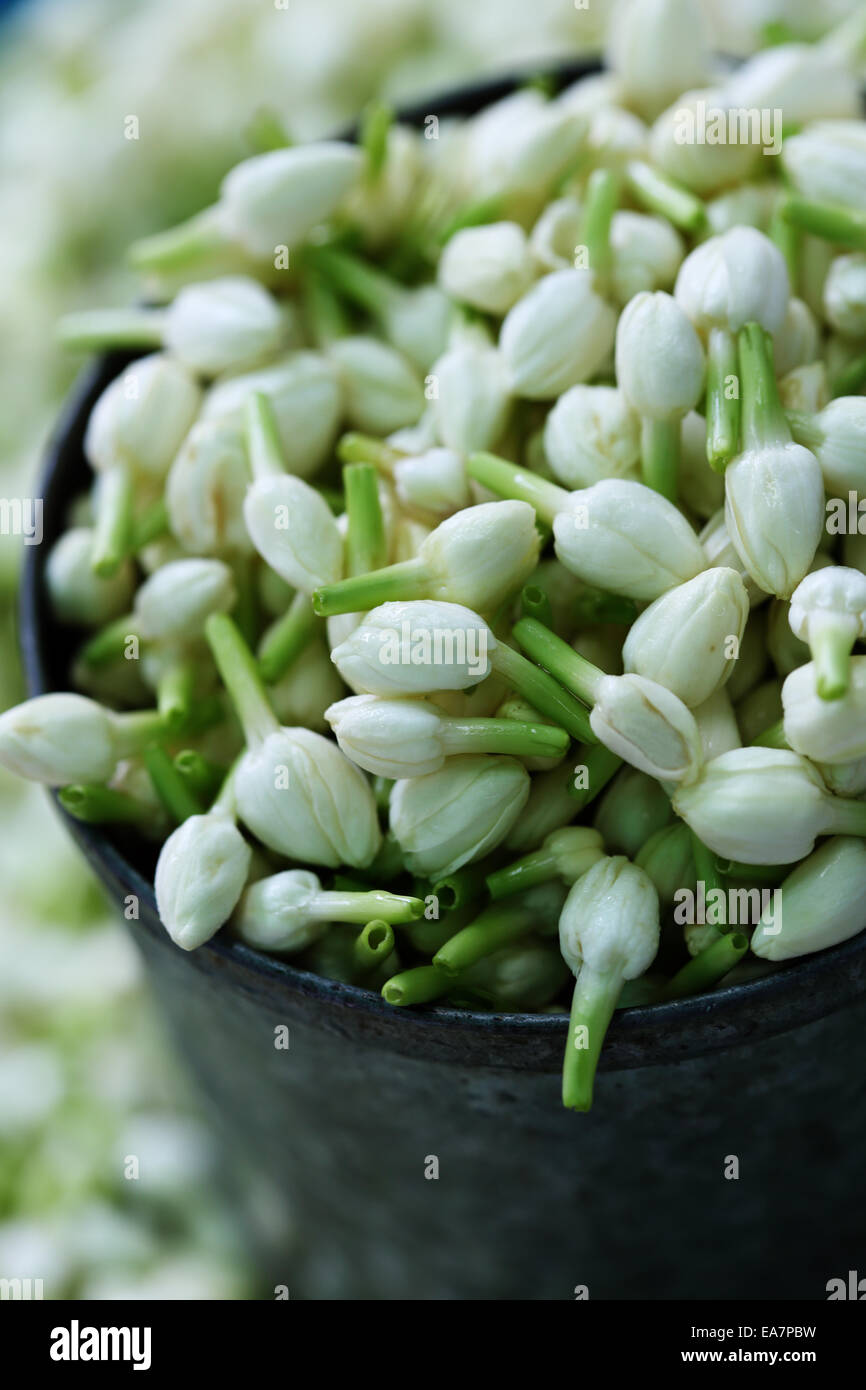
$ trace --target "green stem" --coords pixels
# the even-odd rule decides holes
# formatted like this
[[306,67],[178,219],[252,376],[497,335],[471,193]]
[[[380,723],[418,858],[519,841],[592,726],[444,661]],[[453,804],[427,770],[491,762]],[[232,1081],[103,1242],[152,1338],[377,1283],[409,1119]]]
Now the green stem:
[[133,525],[134,487],[130,470],[125,465],[116,465],[102,474],[97,499],[97,514],[91,561],[92,570],[100,577],[107,578],[113,576],[130,550]]
[[254,643],[260,628],[260,601],[256,573],[258,557],[250,553],[236,553],[232,560],[232,568],[237,596],[232,615],[245,642],[250,646]]
[[722,473],[739,448],[740,417],[739,391],[734,399],[728,395],[728,383],[731,378],[738,379],[738,356],[735,336],[727,329],[715,327],[710,330],[708,346],[706,416],[707,436],[706,452],[708,462],[716,472]]
[[274,410],[269,398],[261,392],[252,392],[245,401],[245,435],[252,478],[258,480],[284,475],[287,471]]
[[349,612],[366,612],[388,601],[422,599],[429,596],[433,577],[423,561],[415,558],[363,574],[349,577],[318,589],[312,595],[313,607],[316,614],[326,617]]
[[551,603],[546,592],[541,586],[534,584],[527,584],[523,589],[520,596],[521,616],[533,618],[551,629],[555,626]]
[[360,974],[370,973],[387,960],[394,948],[394,933],[391,925],[383,920],[373,920],[366,924],[353,943],[353,959]]
[[783,721],[779,720],[770,726],[758,736],[752,740],[752,746],[780,749],[788,749],[789,745],[784,733]]
[[490,874],[487,878],[487,887],[492,899],[496,900],[508,897],[536,885],[548,882],[558,876],[556,855],[543,847]]
[[457,232],[464,229],[483,225],[501,220],[503,213],[503,200],[497,196],[465,204],[453,214],[437,233],[437,239],[442,246]]
[[661,420],[644,417],[641,422],[641,470],[643,483],[676,504],[678,492],[678,477],[680,454],[680,420],[671,418]]
[[196,679],[196,667],[194,661],[181,659],[169,666],[160,676],[157,687],[157,709],[171,729],[176,730],[183,726],[189,716],[193,701]]
[[574,600],[571,606],[571,615],[577,625],[582,626],[611,623],[629,626],[637,619],[638,609],[634,600],[585,585],[582,591]]
[[505,754],[520,757],[554,757],[564,753],[569,745],[569,736],[565,729],[539,722],[533,723],[503,718],[473,718],[463,719],[444,717],[440,725],[443,751],[447,754],[472,753]]
[[225,614],[211,614],[205,624],[205,635],[222,679],[243,728],[247,744],[251,746],[263,740],[280,727],[270,705],[254,659],[233,620]]
[[790,442],[791,433],[780,399],[774,371],[771,346],[767,335],[759,323],[751,322],[741,329],[738,336],[743,445],[746,450],[756,450],[773,444]]
[[144,751],[143,758],[155,790],[161,802],[172,819],[178,824],[195,815],[203,814],[203,806],[193,794],[187,783],[177,771],[171,759],[164,749],[152,746]]
[[391,473],[395,464],[402,458],[406,456],[403,451],[394,448],[380,439],[357,432],[347,432],[338,441],[336,453],[339,459],[343,464],[362,463],[369,463],[387,474]]
[[785,257],[792,294],[796,294],[799,281],[800,255],[802,240],[800,229],[784,216],[781,207],[777,204],[772,215],[769,228],[769,237]]
[[626,170],[626,181],[628,189],[636,201],[647,210],[660,215],[687,232],[694,233],[700,232],[706,224],[707,216],[703,202],[684,187],[642,160],[629,161]]
[[136,755],[155,744],[166,740],[175,730],[169,728],[163,716],[155,710],[144,710],[111,715],[111,721],[118,758],[122,759]]
[[387,549],[384,522],[378,488],[378,476],[374,464],[367,462],[355,462],[343,466],[343,480],[347,519],[346,560],[349,576],[357,576],[382,569],[387,563]]
[[849,689],[851,654],[858,630],[852,620],[841,614],[824,613],[813,615],[810,622],[808,643],[816,668],[816,682],[818,695],[825,700],[830,701],[842,698]]
[[162,343],[165,324],[165,314],[162,310],[142,309],[93,310],[68,314],[61,319],[58,329],[58,338],[63,347],[76,351],[105,350],[115,347],[159,347]]
[[847,835],[866,836],[866,803],[828,795],[826,802],[830,816],[830,823],[823,833],[835,835]]
[[527,470],[487,452],[480,452],[470,455],[466,467],[467,474],[500,497],[525,501],[534,507],[539,518],[550,525],[557,515],[568,507],[570,495],[566,490]]
[[279,149],[291,147],[294,143],[283,122],[277,113],[272,107],[265,105],[257,109],[247,123],[243,131],[245,142],[253,153],[266,153]]
[[393,108],[379,100],[372,100],[365,108],[361,116],[359,136],[359,144],[366,157],[365,176],[368,182],[375,182],[384,169],[387,157],[389,134],[395,120]]
[[144,508],[138,518],[133,521],[129,545],[129,553],[134,555],[139,553],[144,547],[166,535],[169,529],[168,509],[164,498],[160,498]]
[[706,893],[715,890],[725,891],[726,885],[724,876],[720,870],[718,858],[696,835],[693,831],[689,831],[696,874],[696,881],[704,883]]
[[210,207],[171,229],[138,240],[129,248],[128,259],[132,268],[144,271],[167,271],[185,269],[206,258],[210,253],[225,246],[226,239],[221,227],[217,207]]
[[304,294],[303,305],[304,320],[311,341],[318,350],[323,351],[351,333],[351,322],[338,297],[325,277],[313,270],[308,270],[303,287]]
[[298,591],[285,614],[270,629],[261,642],[258,652],[258,669],[262,682],[272,684],[279,680],[308,646],[319,625],[308,595]]
[[[579,741],[592,743],[598,741],[590,726],[588,712],[570,692],[564,689],[553,677],[507,645],[500,641],[492,652],[491,667],[510,687],[514,689],[539,711]],[[535,624],[542,632],[550,632],[532,619],[523,619],[513,631],[516,637],[518,628],[525,624]]]
[[419,898],[395,894],[382,890],[347,892],[328,891],[319,893],[316,897],[316,915],[325,920],[363,924],[375,919],[394,924],[405,924],[416,920],[423,915],[424,905]]
[[225,769],[210,761],[196,750],[188,748],[180,751],[174,756],[174,765],[176,770],[186,783],[193,795],[205,804],[210,804],[219,790],[225,776]]
[[742,958],[748,949],[749,939],[744,933],[728,932],[712,943],[678,971],[661,992],[661,999],[667,1001],[703,992],[717,984]]
[[126,615],[114,620],[96,632],[84,645],[81,650],[81,659],[91,666],[103,665],[124,657],[125,650],[129,641],[133,639],[137,642],[140,640],[135,628],[135,619],[133,615]]
[[611,169],[599,168],[591,173],[587,181],[581,219],[580,241],[587,248],[589,269],[593,275],[597,290],[603,293],[612,267],[612,254],[610,238],[612,218],[617,206],[619,195],[619,181]]
[[575,983],[562,1076],[562,1098],[565,1108],[585,1112],[591,1110],[594,1078],[605,1035],[614,1013],[623,983],[621,974],[617,971],[599,973],[584,964],[580,969]]
[[622,765],[623,761],[620,757],[602,744],[597,743],[591,747],[574,750],[578,760],[576,766],[585,769],[586,787],[577,787],[574,770],[570,769],[569,793],[575,804],[575,815],[598,797]]
[[[513,636],[530,658],[541,665],[585,703],[591,706],[595,701],[601,681],[605,678],[605,673],[577,653],[561,638],[533,619],[520,619],[513,629]],[[594,734],[586,741],[595,742]]]
[[387,1003],[402,1007],[430,1002],[441,997],[448,992],[452,985],[450,977],[434,966],[418,966],[393,976],[382,988],[381,993]]
[[835,375],[831,383],[833,397],[858,394],[866,383],[866,353],[851,361]]
[[467,865],[448,876],[435,882],[432,886],[432,893],[438,900],[440,907],[449,912],[464,909],[483,895],[485,882],[483,870],[478,865]]
[[489,906],[470,924],[451,937],[437,952],[433,958],[433,965],[453,978],[478,961],[524,935],[532,929],[533,915],[524,905],[511,904]]
[[380,318],[402,298],[404,290],[387,276],[358,257],[332,247],[319,247],[307,246],[304,251],[304,262],[320,271],[338,291],[375,317]]
[[58,799],[65,810],[76,819],[84,823],[99,824],[131,824],[143,830],[150,830],[153,826],[153,808],[124,793],[99,785],[73,784],[58,790]]
[[866,249],[866,212],[807,198],[790,192],[781,204],[781,215],[787,222],[817,237],[834,243],[861,250]]

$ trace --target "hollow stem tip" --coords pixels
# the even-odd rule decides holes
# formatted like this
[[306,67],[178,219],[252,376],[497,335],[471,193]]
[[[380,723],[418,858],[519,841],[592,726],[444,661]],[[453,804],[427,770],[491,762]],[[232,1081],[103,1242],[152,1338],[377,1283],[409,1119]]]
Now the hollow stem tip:
[[394,934],[392,926],[383,920],[374,920],[365,925],[353,944],[353,953],[356,965],[360,971],[365,972],[374,969],[386,960],[394,948]]
[[63,808],[76,819],[84,823],[99,824],[130,824],[143,829],[151,827],[153,820],[153,814],[151,809],[127,794],[100,785],[84,784],[71,784],[58,790],[58,799]]
[[473,922],[456,933],[434,955],[432,964],[453,979],[478,961],[524,935],[532,928],[533,913],[521,904],[509,903],[489,905]]
[[431,1002],[445,995],[452,986],[452,979],[442,971],[431,965],[413,967],[394,976],[384,984],[380,993],[387,1003],[403,1007]]

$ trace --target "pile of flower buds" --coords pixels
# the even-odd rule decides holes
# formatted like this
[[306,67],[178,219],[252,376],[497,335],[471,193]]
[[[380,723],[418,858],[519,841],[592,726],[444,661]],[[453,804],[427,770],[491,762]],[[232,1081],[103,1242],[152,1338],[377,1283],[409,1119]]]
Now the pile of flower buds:
[[[692,30],[665,34],[683,6],[659,4],[644,44],[614,46],[611,71],[553,97],[532,85],[467,118],[406,129],[380,106],[366,113],[359,142],[277,147],[235,167],[212,208],[131,248],[146,279],[147,308],[79,313],[61,325],[67,346],[148,350],[121,370],[93,407],[83,446],[95,478],[48,557],[45,578],[56,619],[81,631],[70,693],[40,696],[0,716],[0,763],[55,788],[71,815],[159,843],[155,899],[168,934],[184,950],[199,947],[223,927],[241,941],[408,1006],[436,1000],[477,1010],[562,1012],[573,992],[562,1096],[568,1108],[589,1109],[597,1060],[614,1009],[696,994],[843,941],[866,927],[866,654],[866,548],[858,524],[866,477],[866,133],[848,60],[865,38],[863,19],[812,48],[788,44],[720,76]],[[685,114],[744,106],[783,106],[788,134],[773,155],[753,144],[680,138]],[[687,94],[647,80],[646,53],[675,52]]]

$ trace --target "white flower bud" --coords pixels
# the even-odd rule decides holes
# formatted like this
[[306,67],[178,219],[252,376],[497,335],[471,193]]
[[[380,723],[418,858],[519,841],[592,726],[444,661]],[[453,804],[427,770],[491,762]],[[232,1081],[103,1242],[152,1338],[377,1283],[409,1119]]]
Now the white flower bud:
[[282,725],[301,725],[323,733],[329,729],[324,711],[344,694],[344,684],[331,662],[328,649],[321,640],[315,639],[309,643],[276,684],[268,688],[269,701]]
[[310,870],[295,869],[268,876],[250,885],[243,894],[234,916],[233,924],[242,941],[258,949],[289,953],[301,951],[318,939],[329,929],[328,919],[315,911],[315,900],[321,893],[321,882]]
[[612,270],[613,291],[619,304],[624,306],[638,293],[659,290],[670,290],[683,260],[685,248],[681,237],[672,225],[662,218],[629,211],[619,211],[614,214],[611,222],[610,241],[613,259]]
[[603,840],[598,831],[589,826],[567,826],[551,832],[543,842],[542,851],[551,855],[555,863],[557,875],[568,883],[572,883],[588,871],[604,854]]
[[857,569],[841,566],[830,565],[807,575],[792,594],[788,614],[791,631],[804,642],[813,642],[828,618],[836,628],[843,627],[851,643],[866,636],[866,576]]
[[576,249],[580,241],[582,229],[582,209],[579,200],[573,196],[567,196],[549,203],[536,222],[530,235],[530,248],[537,264],[543,271],[553,271],[573,269]]
[[322,495],[295,475],[285,474],[256,479],[248,489],[243,504],[243,518],[250,538],[256,550],[275,571],[294,588],[309,594],[322,584],[334,582],[341,577],[343,564],[343,543],[336,520]]
[[174,943],[185,950],[192,950],[208,941],[231,916],[249,874],[251,850],[229,815],[222,811],[214,811],[208,814],[191,816],[171,834],[162,846],[155,872],[155,890],[159,916]]
[[228,370],[239,370],[251,366],[279,348],[284,334],[285,322],[279,305],[261,284],[249,277],[232,276],[183,287],[166,312],[163,341],[165,348],[193,370],[212,376]]
[[599,975],[616,975],[623,979],[636,979],[650,967],[658,950],[660,929],[658,896],[652,881],[646,873],[622,856],[602,858],[574,883],[563,907],[559,926],[560,948],[565,961],[576,976],[584,964]]
[[512,388],[518,395],[532,399],[554,399],[570,387],[591,377],[599,368],[613,346],[616,327],[615,311],[593,290],[591,274],[584,270],[561,270],[545,276],[510,310],[503,323],[500,338],[500,348],[511,376]]
[[716,326],[737,333],[747,322],[756,321],[773,334],[781,327],[788,305],[790,289],[786,262],[781,252],[763,233],[750,226],[738,226],[697,246],[685,259],[678,274],[674,291],[676,301],[694,325],[705,334]]
[[443,727],[441,711],[428,701],[421,699],[383,699],[366,693],[339,701],[328,709],[327,718],[343,752],[364,770],[393,780],[423,776],[438,771],[445,761],[446,749],[442,739]]
[[452,873],[467,863],[474,862],[501,843],[517,820],[529,794],[530,778],[522,764],[511,757],[468,755],[449,759],[441,770],[428,775],[395,782],[390,799],[390,826],[411,872],[435,881]]
[[[786,376],[797,368],[807,365],[813,366],[820,354],[820,330],[816,319],[809,307],[803,300],[792,296],[789,301],[780,327],[774,331],[774,363],[776,374],[780,377]],[[780,393],[785,404],[781,382]]]
[[320,141],[306,145],[277,150],[254,156],[236,165],[221,183],[218,219],[226,235],[255,257],[272,259],[278,245],[295,247],[306,238],[310,231],[333,213],[359,178],[363,165],[363,155],[357,147],[341,142]]
[[607,591],[642,600],[650,600],[701,572],[708,565],[705,554],[689,523],[672,503],[641,483],[623,479],[606,479],[571,495],[569,508],[556,516],[553,524],[556,552],[563,565],[583,581]]
[[332,659],[346,683],[356,690],[386,696],[449,690],[460,691],[477,684],[491,673],[490,657],[498,644],[486,623],[468,608],[452,603],[424,600],[401,603],[386,603],[368,613],[351,635],[332,651]]
[[201,636],[205,621],[211,613],[229,611],[235,603],[236,595],[233,574],[227,565],[215,559],[184,559],[167,564],[154,572],[141,586],[136,594],[134,609],[135,627],[141,637],[147,641],[176,642]]
[[705,195],[748,179],[756,173],[761,154],[759,146],[750,142],[712,141],[713,125],[720,110],[727,116],[724,93],[716,88],[685,91],[658,117],[651,129],[649,140],[649,159],[671,177],[699,195]]
[[866,396],[845,396],[834,399],[821,410],[815,421],[816,441],[813,447],[828,491],[847,499],[847,491],[866,492]]
[[572,162],[580,150],[585,138],[587,122],[583,115],[546,100],[538,93],[525,88],[484,108],[469,124],[466,143],[466,179],[476,197],[487,198],[507,194],[540,196],[546,194],[555,180]]
[[845,694],[835,699],[823,699],[818,693],[816,665],[811,661],[788,674],[782,688],[785,738],[794,750],[813,761],[825,764],[849,763],[866,755],[866,656],[855,656],[850,659],[849,685]]
[[299,727],[278,729],[244,754],[235,774],[235,789],[239,816],[263,844],[290,859],[336,868],[342,863],[365,868],[377,854],[381,840],[375,802],[365,776],[327,738]]
[[81,526],[65,531],[53,545],[46,562],[45,580],[54,616],[62,623],[96,627],[127,611],[131,602],[136,582],[134,564],[129,560],[124,561],[111,578],[103,578],[94,573],[91,563],[94,535],[92,528]]
[[94,701],[76,694],[57,693],[39,696],[6,710],[0,717],[0,764],[18,776],[53,786],[61,786],[75,782],[106,782],[111,776],[119,757],[115,744],[110,713]]
[[621,676],[606,676],[600,681],[590,719],[591,728],[601,742],[635,768],[661,780],[674,782],[687,781],[696,777],[702,762],[701,738],[694,716],[681,700],[664,687],[639,675],[628,674]]
[[616,371],[619,387],[631,406],[641,415],[656,420],[682,416],[696,405],[704,385],[704,356],[700,341],[691,323],[677,302],[670,295],[660,292],[637,294],[623,310],[616,330]]
[[828,321],[837,331],[847,337],[858,339],[866,337],[866,254],[861,252],[836,257],[831,264],[824,286],[823,297],[825,314]]
[[673,797],[673,808],[714,853],[743,863],[780,864],[797,862],[811,852],[816,838],[830,828],[832,817],[828,797],[818,772],[803,758],[794,752],[758,747],[734,749],[706,764],[698,781],[679,787]]
[[749,612],[748,596],[739,575],[733,569],[717,567],[708,570],[656,599],[637,619],[627,635],[623,649],[624,670],[646,677],[670,690],[691,709],[708,699],[732,673]]
[[95,470],[105,470],[121,464],[149,477],[163,479],[192,423],[201,403],[201,391],[185,366],[162,354],[153,354],[136,360],[103,391],[90,414],[84,438],[84,453]]
[[346,418],[353,428],[376,435],[382,435],[417,422],[424,409],[424,392],[415,371],[406,358],[393,347],[369,336],[357,335],[339,339],[329,346],[328,355],[338,368],[343,389]]
[[250,479],[246,447],[240,430],[233,424],[217,419],[200,419],[193,427],[177,453],[168,476],[165,493],[171,531],[189,553],[202,555],[249,552],[250,544],[243,518],[242,507]]
[[817,459],[809,450],[795,443],[775,443],[740,454],[725,471],[726,498],[725,507],[726,526],[731,540],[749,574],[765,592],[788,598],[810,567],[823,532],[825,518],[823,481]]
[[342,394],[336,367],[324,355],[309,351],[298,351],[256,371],[222,378],[213,385],[205,397],[203,417],[209,420],[220,420],[242,432],[246,401],[253,392],[265,394],[273,411],[287,470],[304,477],[310,476],[324,463],[332,449],[342,410]]
[[529,288],[535,277],[535,267],[525,232],[518,224],[510,221],[460,229],[446,243],[438,266],[438,281],[443,290],[453,299],[494,315],[504,315]]
[[424,285],[412,290],[406,290],[382,307],[382,320],[383,331],[388,340],[422,372],[428,372],[432,364],[445,349],[451,329],[454,310],[451,300],[435,285]]
[[420,454],[399,459],[393,467],[393,480],[397,499],[403,507],[430,515],[431,519],[443,519],[470,505],[471,497],[462,456],[453,449],[434,447]]
[[612,16],[607,39],[607,64],[620,79],[627,101],[644,115],[653,117],[682,91],[705,79],[710,63],[709,34],[702,10],[688,0],[623,0]]
[[521,586],[537,564],[539,548],[534,509],[527,503],[518,501],[499,501],[470,507],[446,519],[422,542],[417,557],[433,575],[433,598],[464,604],[477,612],[491,611],[508,593]]
[[851,938],[866,927],[866,894],[862,893],[866,869],[866,845],[861,838],[840,836],[829,839],[794,869],[782,883],[778,896],[781,901],[781,921],[774,905],[762,918],[752,938],[751,946],[756,955],[770,961],[787,960],[831,947]]
[[781,158],[783,166],[796,190],[808,198],[866,210],[866,128],[861,120],[819,120],[804,130],[785,139]]
[[[778,381],[779,397],[784,410],[794,412],[817,413],[827,405],[830,399],[830,390],[826,363],[822,361],[812,361],[804,365],[792,368]],[[798,351],[798,329],[793,330],[794,351]],[[797,305],[800,301],[791,300],[792,305]]]
[[809,44],[792,42],[778,45],[755,54],[731,73],[726,82],[725,93],[727,104],[734,109],[782,111],[785,126],[801,125],[826,118],[859,117],[861,104],[858,84],[850,63],[820,43]]
[[509,377],[503,358],[496,349],[472,342],[463,342],[450,349],[432,365],[431,374],[436,380],[438,390],[432,407],[439,441],[448,448],[465,454],[493,447],[505,429],[511,405]]
[[569,488],[589,487],[605,478],[624,476],[633,471],[639,461],[640,447],[640,424],[621,392],[612,387],[577,385],[564,393],[549,412],[544,429],[544,453],[556,478]]
[[[706,419],[695,411],[690,411],[682,419],[680,433],[679,488],[681,504],[686,512],[707,520],[724,506],[724,477],[708,466],[706,453],[707,431]],[[734,567],[739,568],[738,558]]]

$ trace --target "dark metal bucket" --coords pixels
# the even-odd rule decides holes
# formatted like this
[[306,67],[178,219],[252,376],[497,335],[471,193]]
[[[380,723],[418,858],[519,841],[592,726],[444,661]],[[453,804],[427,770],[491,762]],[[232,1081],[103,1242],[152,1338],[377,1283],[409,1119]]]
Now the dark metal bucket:
[[[146,862],[65,815],[67,826],[116,903],[137,895],[141,920],[129,924],[181,1054],[211,1112],[240,1208],[269,1281],[296,1297],[320,1299],[572,1299],[585,1287],[592,1298],[824,1298],[828,1279],[866,1266],[864,1031],[866,1023],[866,934],[755,982],[664,1005],[635,1008],[617,1014],[603,1052],[593,1112],[579,1116],[560,1109],[559,1074],[567,1021],[561,1016],[475,1014],[448,1008],[396,1011],[368,991],[323,979],[220,938],[188,956],[173,946],[157,919]],[[21,640],[29,693],[65,688],[71,638],[50,617],[42,584],[45,556],[64,525],[66,504],[89,480],[81,442],[92,401],[128,359],[116,353],[87,373],[74,391],[52,444],[42,485],[45,545],[28,549],[22,585]],[[407,113],[417,123],[429,112],[471,111],[514,87],[510,79],[488,83]],[[557,73],[561,84],[593,68],[574,65]]]

